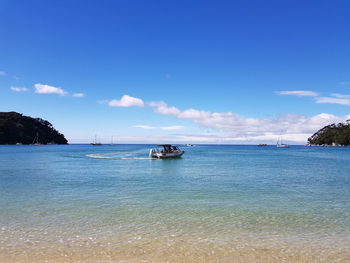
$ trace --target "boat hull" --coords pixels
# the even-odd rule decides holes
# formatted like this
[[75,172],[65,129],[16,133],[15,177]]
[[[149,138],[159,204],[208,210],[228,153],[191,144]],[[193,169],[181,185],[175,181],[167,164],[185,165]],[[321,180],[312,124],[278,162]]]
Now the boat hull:
[[184,151],[177,151],[179,152],[164,153],[160,153],[158,152],[151,154],[151,158],[165,159],[170,158],[176,158],[181,157],[184,153]]

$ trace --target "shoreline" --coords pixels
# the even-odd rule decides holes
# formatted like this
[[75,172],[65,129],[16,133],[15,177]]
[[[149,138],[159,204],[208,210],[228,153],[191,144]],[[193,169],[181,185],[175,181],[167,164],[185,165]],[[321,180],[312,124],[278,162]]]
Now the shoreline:
[[322,145],[311,144],[307,144],[303,146],[308,147],[350,147],[350,145],[333,145],[335,144],[329,145],[324,144]]
[[236,262],[247,263],[256,262],[261,263],[284,262],[295,263],[344,262],[350,261],[350,251],[346,246],[342,247],[319,247],[311,242],[310,246],[304,247],[285,244],[281,246],[274,247],[268,244],[264,245],[253,245],[244,243],[228,245],[218,246],[215,243],[209,242],[203,246],[193,246],[193,244],[184,240],[179,240],[173,243],[168,240],[150,240],[146,240],[131,244],[119,244],[115,243],[112,245],[105,243],[89,244],[88,242],[82,245],[65,243],[58,244],[54,247],[46,247],[41,245],[33,246],[27,245],[22,247],[4,246],[0,251],[0,261],[3,263],[9,263],[24,262],[28,263],[45,262],[50,263],[77,262],[82,263],[103,262],[107,263],[118,262],[132,263],[141,262],[164,263],[164,262],[181,263],[209,263],[213,262],[226,263]]

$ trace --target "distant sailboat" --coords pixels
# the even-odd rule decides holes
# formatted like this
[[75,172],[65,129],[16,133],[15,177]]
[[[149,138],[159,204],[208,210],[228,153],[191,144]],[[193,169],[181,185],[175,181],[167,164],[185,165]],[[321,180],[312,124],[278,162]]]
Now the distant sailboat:
[[95,139],[93,143],[91,143],[91,145],[96,146],[101,146],[102,145],[100,141],[101,140],[97,141],[97,137],[95,134]]
[[110,146],[115,146],[117,144],[114,144],[113,137],[112,135],[111,140]]
[[289,145],[284,143],[283,144],[282,136],[282,135],[278,138],[276,147],[279,148],[289,148]]
[[32,145],[36,146],[40,146],[41,144],[39,141],[39,136],[37,132],[36,135],[32,143]]

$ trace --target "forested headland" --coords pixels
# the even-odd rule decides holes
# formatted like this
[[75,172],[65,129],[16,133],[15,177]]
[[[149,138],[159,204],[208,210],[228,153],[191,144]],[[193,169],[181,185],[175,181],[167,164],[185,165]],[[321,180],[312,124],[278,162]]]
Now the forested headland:
[[324,127],[311,136],[308,140],[310,146],[350,146],[350,120],[348,120],[344,123],[341,123],[328,125]]
[[34,118],[15,112],[0,112],[0,144],[31,144],[35,143],[42,144],[67,144],[67,141],[63,134],[59,133],[52,125],[51,123],[46,120],[39,118]]

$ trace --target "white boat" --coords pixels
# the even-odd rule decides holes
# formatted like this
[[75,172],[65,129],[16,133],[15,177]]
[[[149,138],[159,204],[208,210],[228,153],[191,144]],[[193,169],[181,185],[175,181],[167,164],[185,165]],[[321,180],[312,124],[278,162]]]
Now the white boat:
[[178,146],[167,144],[162,144],[157,146],[162,147],[163,147],[162,149],[154,148],[149,150],[149,157],[152,158],[164,159],[167,158],[174,158],[179,157],[183,155],[185,151],[182,150],[178,148]]
[[31,145],[35,146],[39,146],[42,145],[39,141],[39,135],[37,132],[36,135]]
[[116,145],[113,140],[113,136],[112,135],[111,140],[110,146],[115,146]]
[[280,136],[277,141],[276,147],[279,148],[289,148],[289,145],[284,143],[283,144],[282,136]]

